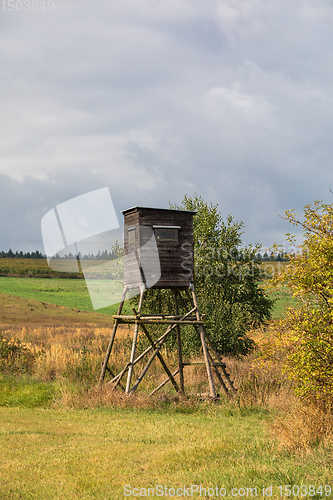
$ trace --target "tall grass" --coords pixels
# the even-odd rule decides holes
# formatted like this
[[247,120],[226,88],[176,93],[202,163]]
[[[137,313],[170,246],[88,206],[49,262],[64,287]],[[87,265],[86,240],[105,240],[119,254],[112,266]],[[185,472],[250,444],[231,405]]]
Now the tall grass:
[[[95,386],[98,380],[110,335],[110,329],[93,326],[82,327],[74,326],[56,326],[18,327],[3,330],[2,335],[10,342],[19,344],[23,352],[30,353],[29,363],[26,363],[26,357],[21,357],[22,369],[43,381],[62,381],[66,380],[71,383],[80,383],[92,390],[95,398],[98,391]],[[235,398],[239,406],[252,406],[273,407],[286,400],[291,392],[291,382],[282,374],[279,365],[263,364],[258,352],[250,356],[238,358],[223,358],[227,365],[227,369],[237,389],[237,394]],[[119,329],[110,360],[110,366],[113,371],[120,370],[125,366],[129,359],[131,346],[132,332],[128,327]],[[208,392],[206,370],[204,365],[195,365],[185,368],[185,386],[188,394],[194,394]],[[166,376],[160,362],[156,359],[139,388],[141,393],[146,394],[164,380]],[[164,348],[161,352],[168,366],[172,369],[177,366],[177,354]],[[170,395],[175,394],[172,385],[168,384],[162,391]],[[146,360],[136,366],[134,376],[138,375]],[[107,389],[100,394],[104,401],[106,392],[110,392],[110,387],[106,383]],[[191,360],[203,359],[198,357]],[[108,401],[112,402],[111,395]]]
[[[32,365],[25,367],[28,372],[43,380],[48,381],[63,377],[67,378],[72,381],[80,381],[85,380],[91,382],[97,380],[103,358],[109,338],[110,332],[108,328],[91,326],[84,327],[70,326],[55,326],[21,327],[17,326],[13,328],[3,330],[2,336],[12,342],[20,342],[21,348],[31,353],[34,361]],[[24,358],[21,362],[24,366]]]
[[[153,408],[168,405],[176,405],[186,411],[194,410],[198,404],[197,394],[208,391],[207,376],[204,366],[197,365],[185,368],[185,379],[186,397],[176,394],[170,382],[154,397],[148,397],[149,392],[165,379],[165,373],[158,360],[154,363],[134,396],[129,398],[120,390],[112,390],[112,386],[105,384],[101,387],[97,384],[110,335],[110,329],[89,325],[84,327],[72,326],[11,327],[1,331],[4,344],[18,347],[8,362],[1,365],[3,373],[18,375],[28,374],[43,383],[52,383],[54,390],[52,405],[57,408],[140,407]],[[272,436],[278,438],[283,446],[291,450],[299,449],[309,450],[320,442],[331,442],[333,430],[332,417],[314,405],[305,406],[298,402],[293,393],[293,383],[283,371],[283,349],[275,350],[274,357],[265,355],[274,343],[274,322],[268,329],[252,332],[252,336],[257,342],[257,349],[251,356],[236,358],[223,358],[237,391],[231,403],[221,391],[220,405],[242,410],[259,408],[270,412],[275,417],[271,429]],[[119,330],[110,362],[111,369],[120,371],[129,360],[132,335],[131,330],[127,327]],[[164,349],[162,354],[171,371],[177,364],[177,355]],[[138,364],[134,377],[144,365]]]

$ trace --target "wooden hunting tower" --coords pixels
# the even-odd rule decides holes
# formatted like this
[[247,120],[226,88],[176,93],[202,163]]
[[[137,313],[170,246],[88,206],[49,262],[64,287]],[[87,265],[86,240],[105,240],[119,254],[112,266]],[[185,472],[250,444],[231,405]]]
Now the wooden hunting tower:
[[[220,396],[215,392],[214,376],[229,398],[236,392],[219,354],[206,330],[203,319],[199,312],[198,304],[194,288],[193,216],[196,212],[179,210],[141,207],[136,206],[123,211],[124,219],[124,290],[117,314],[113,316],[114,325],[101,372],[100,383],[104,380],[107,371],[111,376],[109,382],[114,388],[119,387],[131,395],[142,381],[153,361],[158,358],[167,376],[151,393],[152,395],[170,381],[177,392],[184,393],[184,367],[195,364],[205,364],[210,390],[209,395],[213,400]],[[129,361],[116,376],[113,368],[108,365],[117,330],[119,324],[134,324],[132,347]],[[142,308],[146,288],[169,289],[173,292],[174,310],[166,314],[159,311],[153,314],[142,314]],[[185,325],[192,325],[200,338],[202,349],[203,361],[183,361],[182,342],[180,327]],[[172,332],[176,334],[178,357],[176,370],[170,371],[160,351],[165,341]],[[122,311],[126,296],[133,296],[133,289],[140,296],[137,310],[132,307],[134,315],[122,315]],[[140,327],[150,345],[144,352],[136,357],[136,348],[139,329]],[[148,328],[163,324],[167,327],[163,335],[155,334]],[[132,375],[138,367],[136,382],[131,386]],[[120,382],[127,372],[127,381],[125,386]]]
[[[157,281],[148,288],[173,288],[188,287],[193,281],[193,216],[196,212],[140,207],[134,207],[123,211],[124,219],[124,255],[134,255],[133,259],[125,259],[124,274],[124,285],[135,285],[141,281],[147,281],[144,265],[147,267],[147,271],[153,272],[151,263],[158,256],[158,272],[160,269],[160,276],[153,276]],[[143,265],[138,267],[135,252]],[[147,248],[145,255],[142,259],[143,250]],[[146,245],[153,239],[154,244]]]

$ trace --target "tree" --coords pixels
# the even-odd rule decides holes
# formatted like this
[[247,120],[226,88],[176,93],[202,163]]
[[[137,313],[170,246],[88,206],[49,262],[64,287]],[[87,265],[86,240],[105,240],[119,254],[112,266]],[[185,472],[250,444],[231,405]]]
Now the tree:
[[[195,271],[194,281],[200,312],[205,314],[205,322],[208,330],[220,354],[240,355],[247,354],[254,348],[254,342],[246,335],[253,324],[259,324],[270,318],[270,313],[273,302],[269,299],[259,285],[260,271],[260,263],[254,260],[260,248],[260,245],[242,247],[242,237],[243,222],[234,221],[233,216],[228,216],[225,222],[217,206],[205,201],[199,196],[189,197],[185,195],[180,206],[174,205],[169,208],[196,211],[194,218],[194,249]],[[150,290],[146,302],[147,312],[156,311],[169,308],[170,313],[173,307],[172,297],[168,290],[158,291]],[[200,341],[193,330],[187,330],[183,337],[186,351],[195,351],[200,348]]]
[[[298,300],[296,308],[289,308],[283,322],[285,328],[284,341],[286,356],[286,368],[296,385],[296,393],[304,400],[319,403],[324,410],[331,408],[333,401],[333,205],[328,205],[316,200],[312,205],[305,205],[302,219],[298,219],[298,214],[291,210],[285,212],[285,219],[292,224],[303,228],[304,241],[300,246],[300,251],[291,256],[288,264],[274,280],[275,285],[287,285]],[[289,242],[295,243],[295,237],[288,233]]]

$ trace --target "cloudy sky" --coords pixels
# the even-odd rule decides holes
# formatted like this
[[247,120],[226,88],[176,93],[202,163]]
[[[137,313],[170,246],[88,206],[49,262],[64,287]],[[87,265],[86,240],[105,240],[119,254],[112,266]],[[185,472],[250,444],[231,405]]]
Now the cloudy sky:
[[206,200],[218,205],[224,217],[230,214],[245,223],[244,244],[260,242],[265,246],[286,241],[284,234],[293,229],[279,217],[287,208],[299,209],[316,199],[331,203],[333,145],[332,134],[333,111],[333,4],[331,0],[142,0],[66,0],[34,1],[34,11],[31,0],[7,0],[1,3],[0,22],[0,250],[43,250],[40,223],[44,214],[60,203],[95,189],[108,187],[117,212],[134,205],[168,208],[169,202],[179,204],[184,194],[198,193]]

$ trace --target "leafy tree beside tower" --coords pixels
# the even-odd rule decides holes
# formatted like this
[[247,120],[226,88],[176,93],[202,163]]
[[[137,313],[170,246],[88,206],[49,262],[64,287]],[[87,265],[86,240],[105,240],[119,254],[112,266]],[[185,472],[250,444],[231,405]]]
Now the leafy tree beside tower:
[[[206,202],[202,197],[195,194],[193,197],[185,195],[180,205],[170,205],[171,209],[195,211],[194,222],[194,283],[200,312],[205,315],[205,324],[220,354],[237,355],[247,355],[254,347],[254,341],[246,335],[253,325],[257,325],[269,319],[273,303],[266,295],[259,282],[261,271],[260,263],[255,258],[261,245],[243,247],[241,238],[244,224],[229,216],[224,221],[217,205]],[[174,306],[172,296],[169,290],[149,290],[145,302],[146,312],[165,310],[172,311]],[[194,352],[200,348],[200,342],[192,328],[182,337],[185,341],[185,351]]]

